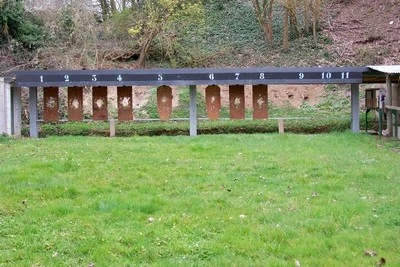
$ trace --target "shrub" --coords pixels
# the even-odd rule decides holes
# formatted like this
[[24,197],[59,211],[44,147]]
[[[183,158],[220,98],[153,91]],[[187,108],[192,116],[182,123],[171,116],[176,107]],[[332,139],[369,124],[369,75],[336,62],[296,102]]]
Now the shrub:
[[43,45],[47,35],[39,18],[31,13],[28,12],[24,9],[23,0],[9,0],[0,2],[0,29],[1,27],[0,36],[0,45],[12,44],[12,48],[13,50],[21,47],[33,50]]

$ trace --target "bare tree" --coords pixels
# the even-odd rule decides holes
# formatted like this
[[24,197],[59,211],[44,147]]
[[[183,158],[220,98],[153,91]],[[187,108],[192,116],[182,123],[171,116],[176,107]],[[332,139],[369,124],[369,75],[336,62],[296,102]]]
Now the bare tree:
[[263,32],[265,41],[271,46],[273,46],[273,39],[274,39],[272,23],[273,21],[273,14],[274,0],[251,0],[255,13],[260,25]]
[[319,27],[322,8],[322,0],[302,0],[302,4],[304,8],[304,20],[305,25],[304,26],[307,33],[308,31],[309,26],[308,22],[310,13],[311,13],[312,27],[314,42],[317,43],[317,31]]

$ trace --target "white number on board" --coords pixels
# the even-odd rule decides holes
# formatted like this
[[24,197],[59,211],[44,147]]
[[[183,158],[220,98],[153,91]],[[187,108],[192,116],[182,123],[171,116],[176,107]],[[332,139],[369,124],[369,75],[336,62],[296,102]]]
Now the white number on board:
[[332,74],[330,72],[324,73],[324,71],[321,75],[321,78],[324,79],[331,79],[332,78]]
[[65,82],[69,82],[70,80],[69,79],[69,75],[64,75],[64,78]]
[[260,73],[259,79],[262,80],[266,79],[265,78],[265,73]]
[[235,80],[238,80],[240,75],[240,73],[235,73]]
[[210,80],[214,80],[214,78],[215,78],[213,73],[211,73],[210,75],[209,73],[209,78]]
[[96,75],[92,75],[92,81],[97,81],[97,76]]
[[121,82],[122,80],[122,76],[120,75],[118,75],[117,80]]
[[304,79],[305,76],[304,73],[299,73],[299,79]]
[[341,79],[349,79],[349,72],[342,72],[341,75]]
[[163,79],[163,75],[162,74],[158,74],[158,81],[162,81]]

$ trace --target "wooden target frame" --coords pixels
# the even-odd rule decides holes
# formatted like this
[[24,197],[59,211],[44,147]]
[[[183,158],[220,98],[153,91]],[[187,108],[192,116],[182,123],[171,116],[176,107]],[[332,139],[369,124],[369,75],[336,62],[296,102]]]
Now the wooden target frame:
[[169,86],[161,86],[157,88],[157,108],[160,120],[162,121],[166,121],[170,120],[171,115],[172,111],[172,88]]
[[253,119],[259,120],[260,119],[267,119],[268,117],[268,85],[254,85],[253,88]]
[[93,87],[92,90],[92,102],[93,116],[93,120],[107,120],[108,118],[108,106],[107,91],[107,87],[106,87],[100,86],[102,87]]
[[209,120],[215,120],[219,119],[220,115],[221,107],[221,90],[219,86],[215,85],[210,85],[212,86],[207,86],[205,89],[206,112]]
[[123,121],[129,121],[133,120],[132,93],[132,87],[130,86],[123,86],[121,87],[117,87],[117,94],[118,116],[118,120]]
[[43,89],[43,100],[44,104],[43,117],[44,121],[58,121],[59,119],[59,112],[58,114],[59,106],[59,88],[57,87],[46,87],[44,88]]
[[81,87],[69,87],[68,90],[68,120],[71,121],[82,121],[83,119],[83,88]]
[[239,119],[245,119],[245,100],[244,85],[230,85],[229,88],[229,98],[230,114],[230,118],[234,120]]

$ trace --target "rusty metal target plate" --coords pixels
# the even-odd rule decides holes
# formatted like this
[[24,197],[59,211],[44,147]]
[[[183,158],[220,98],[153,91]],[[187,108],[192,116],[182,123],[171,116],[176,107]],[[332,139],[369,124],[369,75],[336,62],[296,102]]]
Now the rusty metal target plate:
[[230,118],[233,119],[245,119],[245,102],[244,85],[230,85],[229,88],[229,93],[230,113]]
[[254,85],[253,88],[253,119],[267,119],[268,117],[268,85]]
[[47,88],[43,88],[43,98],[44,104],[43,119],[46,121],[58,121],[59,119],[59,115],[58,111],[59,107],[59,91],[58,87],[45,87]]
[[83,88],[81,87],[69,87],[68,90],[68,120],[71,121],[82,121],[83,119]]
[[117,87],[117,91],[118,109],[118,120],[123,121],[128,121],[133,120],[132,96],[132,87],[130,86],[124,86],[122,87]]
[[93,87],[92,89],[92,93],[93,97],[92,100],[93,116],[93,120],[106,120],[108,119],[107,98],[107,87]]
[[170,119],[172,110],[172,88],[168,86],[161,86],[157,88],[157,102],[158,112],[160,120],[164,121],[168,121]]
[[221,90],[219,86],[216,85],[206,86],[205,91],[206,108],[208,119],[211,120],[216,120],[218,119],[220,115],[221,105]]

